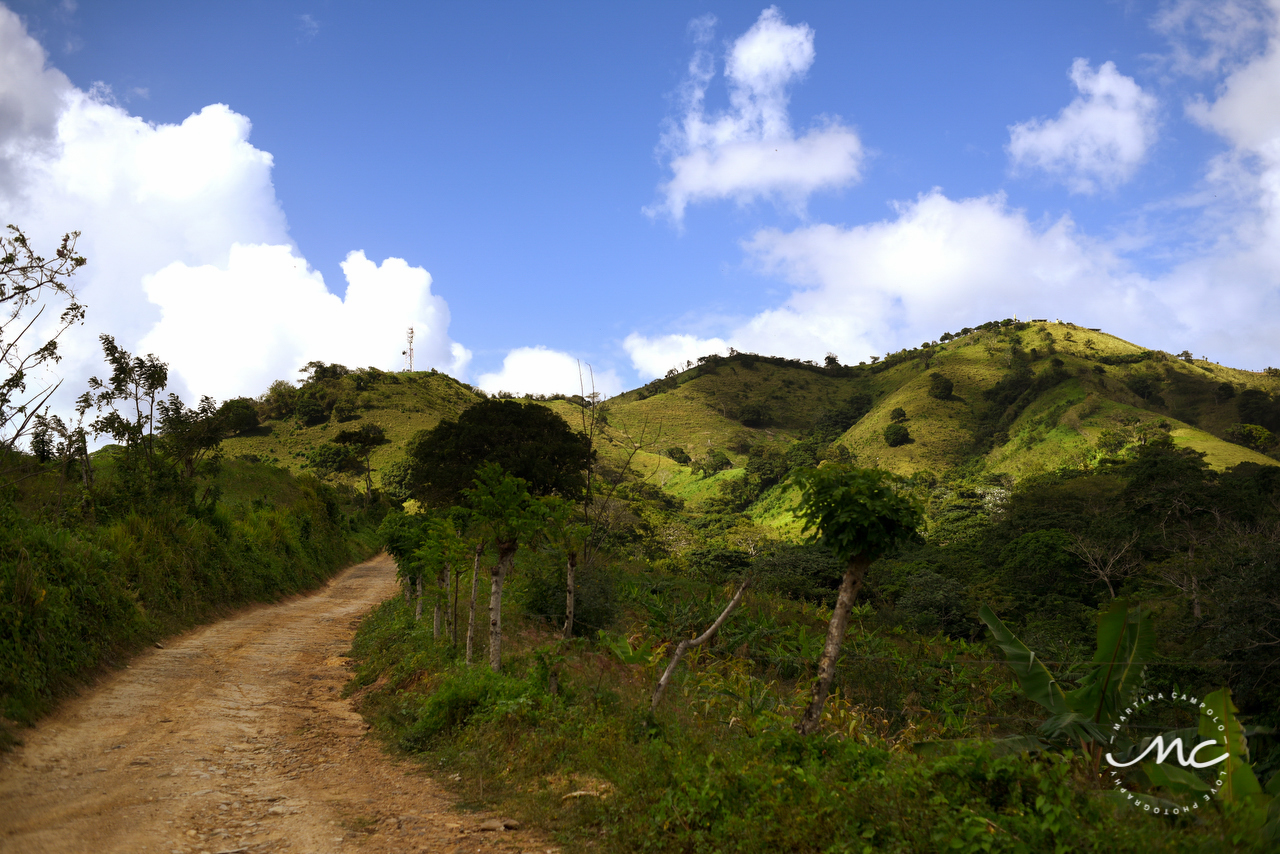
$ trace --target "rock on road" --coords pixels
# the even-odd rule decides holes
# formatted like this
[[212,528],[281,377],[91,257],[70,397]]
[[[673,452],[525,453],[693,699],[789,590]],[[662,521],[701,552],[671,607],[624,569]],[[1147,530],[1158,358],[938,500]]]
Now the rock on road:
[[339,573],[317,592],[272,606],[257,606],[234,617],[191,632],[137,658],[22,735],[25,745],[0,758],[0,852],[209,852],[398,852],[549,851],[526,832],[480,832],[483,817],[456,811],[452,799],[413,763],[388,757],[365,734],[368,727],[340,692],[350,673],[345,655],[360,617],[396,591],[395,565],[384,555]]

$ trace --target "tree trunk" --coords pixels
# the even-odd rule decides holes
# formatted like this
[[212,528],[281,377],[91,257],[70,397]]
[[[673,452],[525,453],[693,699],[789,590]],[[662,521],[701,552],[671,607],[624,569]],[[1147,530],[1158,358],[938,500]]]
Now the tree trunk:
[[841,583],[835,609],[830,622],[824,650],[819,663],[818,678],[814,685],[811,703],[796,726],[797,733],[808,736],[817,729],[821,721],[822,710],[830,690],[852,607],[871,561],[863,555],[857,555],[849,563]]
[[423,602],[423,576],[419,574],[416,580],[416,594],[415,617],[415,622],[421,621]]
[[433,640],[439,640],[442,628],[443,604],[437,595],[434,605],[433,612]]
[[512,562],[517,549],[517,541],[500,541],[495,543],[499,552],[498,560],[491,571],[489,657],[490,668],[496,673],[501,670],[501,644],[502,638],[501,613],[503,581]]
[[668,666],[664,672],[653,694],[651,701],[651,712],[655,711],[680,661],[689,649],[703,644],[711,639],[723,623],[740,602],[749,583],[749,579],[743,581],[736,593],[724,610],[708,630],[696,639],[685,639],[678,645]]
[[575,573],[577,558],[576,551],[571,550],[568,557],[567,566],[566,599],[566,619],[563,630],[563,638],[567,640],[573,636],[575,605]]
[[465,661],[469,667],[473,662],[473,653],[476,618],[476,612],[478,577],[478,568],[483,548],[483,543],[476,545],[471,586],[468,629],[467,631]]
[[453,587],[453,592],[452,613],[450,622],[451,630],[451,641],[452,647],[456,650],[458,642],[458,601],[460,581],[460,573],[452,573]]

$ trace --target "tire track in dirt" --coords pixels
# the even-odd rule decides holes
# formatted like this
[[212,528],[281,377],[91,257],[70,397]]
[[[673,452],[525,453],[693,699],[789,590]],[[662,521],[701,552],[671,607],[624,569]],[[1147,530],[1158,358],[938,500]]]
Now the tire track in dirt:
[[360,617],[396,591],[395,564],[384,555],[341,572],[317,593],[271,606],[262,606],[172,640],[168,647],[143,654],[23,735],[25,745],[0,759],[0,850],[7,852],[181,852],[392,852],[555,851],[526,832],[486,832],[480,829],[485,817],[455,811],[452,798],[412,763],[387,757],[366,734],[367,724],[339,694],[350,673],[345,655]]

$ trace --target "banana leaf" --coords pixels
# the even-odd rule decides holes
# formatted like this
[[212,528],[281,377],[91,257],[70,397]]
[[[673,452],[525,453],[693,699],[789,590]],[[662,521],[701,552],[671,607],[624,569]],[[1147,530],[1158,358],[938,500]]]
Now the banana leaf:
[[1072,711],[1058,682],[1042,663],[1036,658],[1035,654],[1013,635],[988,606],[983,605],[978,615],[992,632],[997,644],[1005,653],[1006,659],[1028,698],[1041,705],[1054,716],[1066,715]]
[[1262,795],[1262,789],[1249,763],[1249,752],[1243,730],[1235,715],[1238,710],[1232,701],[1227,687],[1205,696],[1199,724],[1199,735],[1207,739],[1215,739],[1229,755],[1219,776],[1221,782],[1216,795],[1221,799],[1234,802],[1242,802]]
[[1149,611],[1145,613],[1139,608],[1131,614],[1128,602],[1117,598],[1098,620],[1097,649],[1093,658],[1093,668],[1081,680],[1080,687],[1064,694],[1071,709],[1105,730],[1114,722],[1125,701],[1140,686],[1145,665],[1154,655],[1155,636]]
[[1212,786],[1189,771],[1176,765],[1165,763],[1144,762],[1141,766],[1151,785],[1162,787],[1175,794],[1186,795],[1209,792]]

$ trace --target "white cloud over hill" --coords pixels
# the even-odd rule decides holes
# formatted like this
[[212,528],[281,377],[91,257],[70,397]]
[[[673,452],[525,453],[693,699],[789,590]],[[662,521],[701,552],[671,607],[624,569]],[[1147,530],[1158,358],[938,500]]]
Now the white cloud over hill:
[[660,188],[662,199],[645,210],[651,216],[663,214],[680,224],[689,203],[729,198],[742,205],[757,199],[772,199],[799,211],[814,191],[843,186],[858,180],[864,153],[857,133],[836,120],[828,120],[797,136],[792,128],[788,112],[789,86],[803,78],[815,60],[814,31],[806,25],[788,25],[776,6],[763,11],[754,26],[734,42],[725,60],[724,77],[729,89],[730,109],[718,115],[706,115],[706,92],[715,75],[716,62],[709,49],[715,19],[707,15],[692,24],[697,45],[681,95],[683,114],[669,122],[658,149],[667,160],[673,176]]
[[[820,360],[829,350],[850,363],[934,338],[943,332],[997,317],[1055,317],[1105,329],[1151,346],[1215,353],[1244,368],[1280,364],[1274,345],[1280,338],[1280,94],[1280,37],[1273,5],[1266,18],[1267,49],[1229,61],[1218,55],[1214,64],[1235,69],[1223,80],[1215,98],[1192,101],[1187,114],[1228,142],[1228,150],[1207,162],[1195,197],[1169,201],[1191,212],[1195,220],[1184,245],[1176,233],[1153,239],[1169,266],[1159,274],[1141,273],[1135,259],[1117,245],[1083,232],[1069,216],[1040,222],[1010,204],[1002,193],[954,200],[938,188],[895,206],[894,215],[882,221],[849,226],[818,223],[788,231],[764,228],[743,242],[748,261],[794,288],[783,302],[709,338],[673,334],[628,336],[623,343],[637,371],[651,379],[691,356],[736,349]],[[1095,71],[1079,60],[1072,71],[1081,95],[1055,119],[1015,125],[1020,155],[1084,192],[1125,180],[1142,160],[1154,137],[1155,100],[1107,63]],[[1188,14],[1186,21],[1222,24],[1217,17]],[[1212,49],[1221,50],[1228,37],[1209,33]]]
[[620,393],[624,388],[621,379],[612,371],[596,372],[587,364],[566,353],[539,346],[516,348],[508,352],[499,371],[482,374],[477,384],[487,392],[509,391],[515,393],[550,394],[561,393],[566,394],[591,393],[594,384],[595,391],[607,397]]
[[60,374],[68,378],[65,389],[81,388],[84,376],[102,371],[96,333],[111,333],[125,349],[154,352],[170,364],[176,390],[225,397],[262,392],[266,380],[290,376],[308,359],[398,368],[406,326],[416,327],[419,362],[457,373],[465,367],[470,353],[448,338],[449,313],[443,299],[431,293],[429,273],[395,258],[376,266],[357,251],[342,265],[349,284],[345,301],[332,294],[294,247],[271,180],[272,156],[249,143],[250,121],[221,103],[207,106],[178,124],[151,124],[119,108],[104,85],[85,93],[47,63],[46,54],[12,11],[0,6],[0,221],[19,224],[39,250],[50,251],[63,231],[82,231],[78,249],[90,260],[74,282],[88,313],[84,334],[65,336]]

